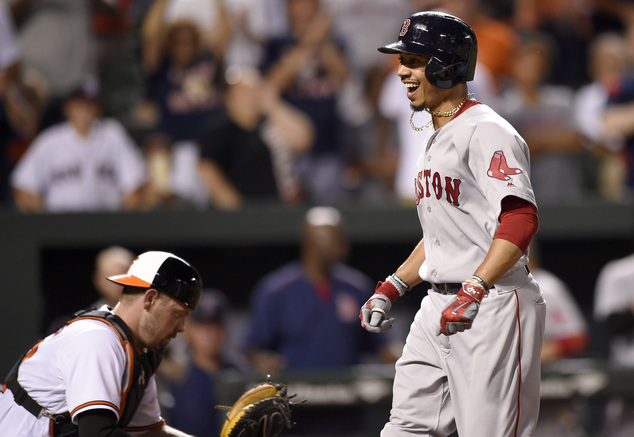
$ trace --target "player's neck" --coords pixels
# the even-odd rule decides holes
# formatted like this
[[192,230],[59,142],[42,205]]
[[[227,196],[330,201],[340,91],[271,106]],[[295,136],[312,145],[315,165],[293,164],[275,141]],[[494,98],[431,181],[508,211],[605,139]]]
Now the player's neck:
[[425,110],[431,114],[434,129],[438,129],[451,121],[457,112],[458,113],[467,100],[468,92],[466,86],[459,86],[452,89],[448,92],[446,97],[439,104],[432,107],[426,107]]

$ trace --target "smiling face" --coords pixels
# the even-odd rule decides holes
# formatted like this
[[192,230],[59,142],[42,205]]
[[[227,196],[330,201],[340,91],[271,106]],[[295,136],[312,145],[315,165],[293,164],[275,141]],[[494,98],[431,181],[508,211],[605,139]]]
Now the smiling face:
[[428,62],[431,57],[430,55],[418,55],[402,53],[399,55],[400,63],[397,73],[407,90],[407,96],[410,101],[411,108],[416,111],[422,111],[426,107],[430,107],[431,104],[430,99],[432,100],[435,93],[434,87],[430,84],[425,75],[425,69]]

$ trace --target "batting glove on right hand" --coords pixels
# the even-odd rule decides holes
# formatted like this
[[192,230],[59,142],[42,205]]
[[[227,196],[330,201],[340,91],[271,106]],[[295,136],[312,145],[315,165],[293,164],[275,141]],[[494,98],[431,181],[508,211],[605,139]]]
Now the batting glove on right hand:
[[443,334],[447,336],[455,334],[471,328],[473,322],[478,312],[481,301],[488,292],[485,287],[474,281],[468,280],[463,283],[454,301],[450,302],[443,311],[441,316],[440,325],[437,335]]
[[374,293],[366,303],[362,307],[360,311],[359,317],[361,321],[361,326],[369,332],[374,333],[384,332],[390,330],[395,319],[393,318],[387,318],[387,314],[391,308],[392,304],[399,296],[399,292],[395,286],[389,281],[379,281]]

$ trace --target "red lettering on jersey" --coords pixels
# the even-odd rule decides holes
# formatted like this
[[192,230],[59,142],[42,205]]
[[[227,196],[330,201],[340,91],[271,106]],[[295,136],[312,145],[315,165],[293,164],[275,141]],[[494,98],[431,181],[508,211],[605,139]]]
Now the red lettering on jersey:
[[425,183],[425,197],[430,197],[429,183],[429,179],[431,175],[431,169],[430,171],[429,169],[424,171]]
[[410,19],[409,18],[404,21],[401,31],[400,30],[399,36],[403,36],[406,34],[411,23]]
[[437,199],[440,199],[442,196],[442,191],[441,178],[439,173],[435,172],[433,176],[433,178],[432,185],[434,189],[434,193]]
[[443,191],[447,202],[448,202],[455,206],[459,206],[460,187],[461,181],[460,179],[453,179],[447,176],[444,177],[444,186],[442,177],[438,172],[434,172],[432,176],[432,170],[426,169],[426,170],[419,172],[415,181],[415,185],[416,205],[420,204],[421,200],[426,197],[431,197],[433,192],[434,197],[439,200],[443,197]]
[[[460,194],[459,186],[460,187],[461,180],[457,179],[453,179],[453,180],[449,177],[445,177],[445,182],[446,200],[456,206],[459,206],[458,198]],[[453,181],[453,186],[452,184]]]
[[418,176],[415,180],[415,184],[416,204],[418,205],[420,201],[425,194],[425,190],[422,185],[421,180],[421,172],[419,172]]

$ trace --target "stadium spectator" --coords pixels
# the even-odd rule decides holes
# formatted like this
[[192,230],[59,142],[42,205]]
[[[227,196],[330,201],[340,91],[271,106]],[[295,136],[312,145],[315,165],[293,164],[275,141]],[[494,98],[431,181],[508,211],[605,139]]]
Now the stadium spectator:
[[83,0],[15,0],[9,2],[17,26],[19,43],[22,53],[23,66],[25,70],[34,70],[45,79],[49,99],[41,122],[43,128],[64,120],[63,107],[66,96],[82,84],[86,76],[96,76],[94,35],[91,28],[92,6],[106,1],[102,0],[89,1]]
[[604,115],[607,109],[609,94],[612,90],[617,89],[623,75],[630,64],[627,59],[625,39],[620,33],[611,32],[598,35],[589,46],[588,65],[588,71],[591,81],[579,88],[576,92],[573,106],[576,123],[580,130],[592,144],[593,150],[600,161],[597,177],[597,183],[601,195],[608,199],[621,199],[624,194],[624,183],[626,168],[626,164],[621,155],[623,139],[619,133],[606,129],[604,122]]
[[[534,238],[529,247],[529,268],[534,277],[538,282],[548,308],[546,319],[541,358],[542,366],[556,365],[562,359],[578,357],[585,351],[589,343],[589,326],[576,300],[567,284],[553,272],[544,268],[542,264],[540,246]],[[553,399],[543,401],[539,419],[535,433],[535,437],[545,437],[555,436],[567,437],[578,436],[583,431],[585,424],[582,417],[577,416],[577,412],[587,407],[585,400],[558,400]]]
[[513,70],[513,78],[504,91],[501,112],[526,140],[531,154],[531,178],[537,202],[576,199],[583,197],[585,186],[585,181],[581,159],[585,156],[587,142],[576,125],[571,110],[574,94],[573,88],[548,83],[551,61],[556,55],[552,42],[545,34],[532,34],[523,40],[510,62]]
[[[250,325],[246,339],[246,350],[254,368],[263,374],[278,374],[286,370],[309,369],[317,370],[340,369],[362,362],[368,352],[375,359],[381,359],[389,362],[395,359],[386,337],[368,338],[365,331],[358,329],[358,311],[353,310],[358,304],[362,305],[367,298],[367,290],[373,288],[370,279],[364,274],[344,264],[349,248],[339,211],[331,207],[312,207],[305,215],[301,249],[301,259],[283,266],[265,276],[254,289],[250,303]],[[283,320],[277,314],[285,314]]]
[[316,138],[311,152],[305,155],[299,164],[301,182],[306,192],[308,201],[316,203],[341,202],[346,195],[342,178],[345,165],[345,147],[342,136],[343,122],[337,107],[337,103],[340,92],[348,76],[348,64],[344,56],[342,44],[332,36],[332,20],[327,9],[320,0],[286,0],[289,28],[288,33],[278,37],[270,37],[265,44],[262,65],[262,71],[277,92],[281,93],[282,97],[310,117],[315,126]]
[[[365,274],[344,263],[349,252],[349,246],[339,211],[331,207],[320,206],[309,209],[304,217],[300,259],[292,261],[269,273],[254,288],[250,300],[249,322],[246,333],[245,352],[254,370],[260,374],[278,376],[288,372],[308,372],[323,373],[349,370],[351,366],[364,363],[396,362],[397,354],[393,352],[391,336],[370,337],[366,331],[358,329],[358,306],[362,305],[373,285]],[[350,408],[342,415],[341,406],[322,407],[319,415],[307,414],[297,408],[294,415],[298,425],[292,430],[294,435],[328,436],[337,435],[358,435],[367,420],[364,408]]]
[[14,190],[15,204],[19,211],[30,212],[110,211],[135,209],[143,207],[143,190],[146,179],[146,165],[141,153],[121,123],[114,119],[100,117],[99,87],[94,80],[87,80],[84,85],[70,94],[63,107],[67,120],[46,129],[37,136],[17,165],[11,176],[11,183]]
[[[92,285],[98,297],[91,306],[98,309],[104,305],[114,308],[119,300],[123,290],[122,286],[108,280],[107,277],[123,274],[127,271],[134,260],[135,256],[130,250],[121,246],[113,245],[105,248],[98,252],[95,258],[94,267],[92,277]],[[48,327],[47,334],[52,333],[64,324],[73,318],[74,314],[68,314],[56,318]]]
[[9,176],[17,159],[39,130],[42,101],[25,79],[14,21],[7,2],[0,2],[0,205],[8,207],[13,205],[13,198],[9,181]]
[[227,69],[227,90],[223,114],[211,120],[199,141],[201,147],[200,176],[209,193],[214,206],[224,209],[234,209],[250,201],[271,201],[292,204],[301,200],[302,193],[297,178],[295,163],[297,157],[307,152],[313,144],[314,131],[311,120],[300,111],[280,99],[266,81],[262,79],[256,69],[234,66]]
[[[602,267],[598,275],[595,288],[594,317],[606,333],[609,346],[609,362],[620,367],[630,368],[634,366],[634,285],[634,253],[624,257],[612,260]],[[631,400],[620,396],[616,396],[608,401],[605,410],[605,428],[602,435],[618,437],[634,436],[634,418],[631,413],[634,405]]]
[[217,379],[219,372],[229,369],[234,369],[240,372],[246,372],[246,364],[239,358],[229,356],[225,348],[226,330],[231,309],[226,296],[222,291],[215,289],[204,289],[198,309],[186,321],[184,337],[180,337],[173,342],[159,370],[157,384],[163,400],[162,410],[168,424],[198,437],[219,437],[226,412],[214,408],[219,404],[217,392]]
[[576,300],[567,284],[553,272],[544,268],[541,260],[540,247],[536,240],[532,240],[529,248],[530,260],[528,265],[533,276],[540,280],[539,284],[548,306],[542,350],[542,364],[548,364],[561,359],[579,356],[589,344],[589,331],[588,324]]
[[172,161],[172,147],[176,142],[196,140],[205,122],[216,115],[222,104],[224,59],[226,46],[230,33],[227,26],[226,13],[223,1],[219,0],[215,2],[220,15],[213,33],[203,34],[195,19],[168,16],[166,12],[171,0],[158,0],[152,4],[144,18],[141,33],[143,65],[146,77],[146,96],[135,110],[137,124],[145,127],[146,133],[142,141],[150,173],[149,198],[154,206],[169,205],[174,197],[169,183]]
[[605,132],[608,132],[615,141],[613,144],[624,165],[620,180],[622,197],[631,197],[634,192],[634,125],[632,121],[634,114],[634,19],[627,24],[625,33],[626,45],[625,55],[628,62],[628,67],[608,92],[608,102],[602,119]]

